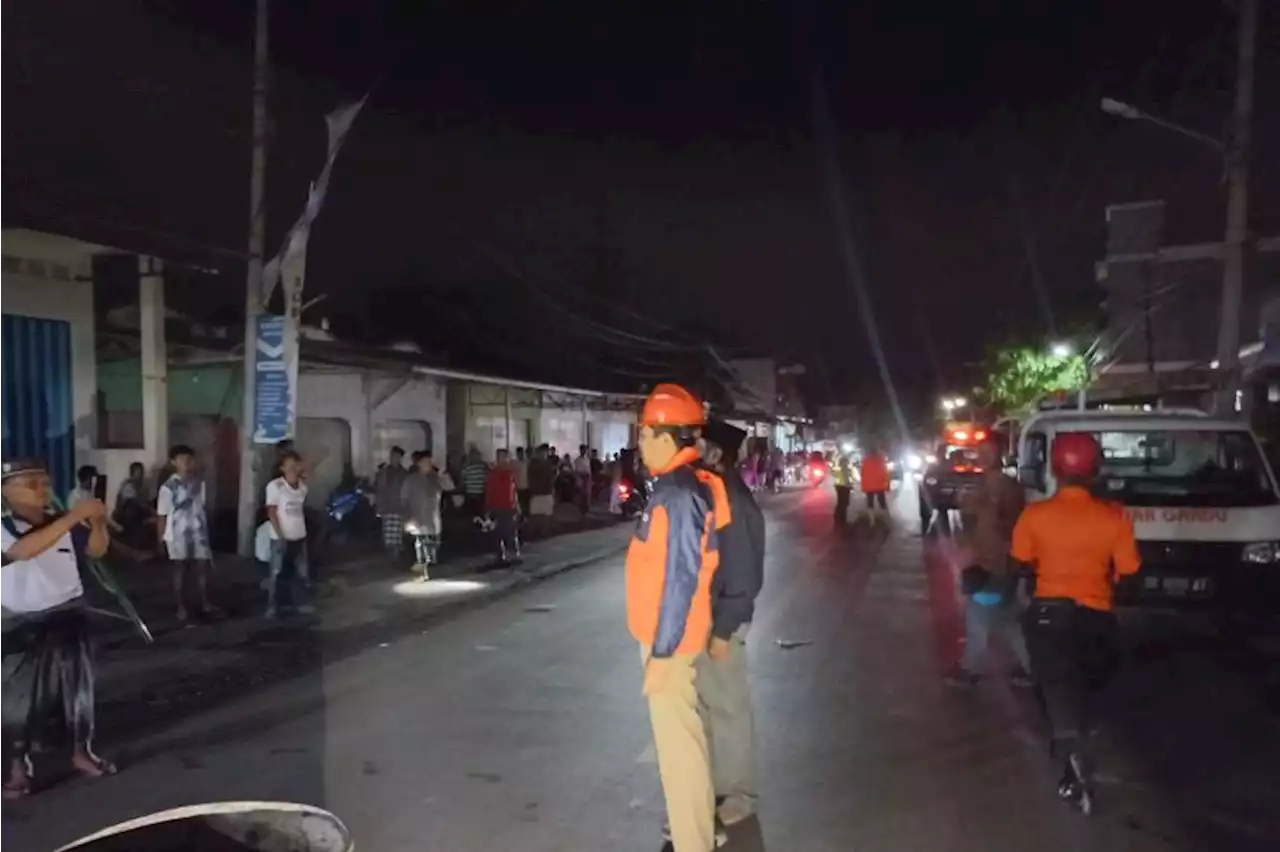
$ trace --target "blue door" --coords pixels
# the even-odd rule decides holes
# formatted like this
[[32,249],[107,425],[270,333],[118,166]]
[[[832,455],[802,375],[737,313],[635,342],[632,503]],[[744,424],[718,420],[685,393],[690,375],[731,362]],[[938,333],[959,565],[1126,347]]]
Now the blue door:
[[4,314],[0,337],[3,379],[0,421],[3,457],[35,456],[47,460],[56,494],[65,499],[73,486],[75,459],[70,324],[62,321]]

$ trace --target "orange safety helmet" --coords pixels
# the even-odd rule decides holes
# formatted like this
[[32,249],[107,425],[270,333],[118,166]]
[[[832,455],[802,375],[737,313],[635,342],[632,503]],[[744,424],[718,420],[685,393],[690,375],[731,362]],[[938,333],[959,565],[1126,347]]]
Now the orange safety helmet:
[[670,383],[665,383],[657,385],[647,399],[643,407],[640,418],[640,426],[703,426],[706,421],[705,410],[701,401],[692,393],[682,386]]

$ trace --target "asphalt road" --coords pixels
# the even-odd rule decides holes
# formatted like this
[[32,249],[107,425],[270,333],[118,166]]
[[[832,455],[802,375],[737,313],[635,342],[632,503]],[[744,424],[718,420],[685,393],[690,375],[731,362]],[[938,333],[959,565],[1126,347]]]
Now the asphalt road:
[[[1075,850],[1256,850],[1280,848],[1280,733],[1276,662],[1263,643],[1227,643],[1178,621],[1125,619],[1131,660],[1111,699],[1112,712],[1098,740],[1103,752],[1101,813],[1087,821],[1058,803],[1035,702],[994,678],[971,691],[953,691],[940,680],[958,650],[956,602],[940,544],[922,542],[913,518],[914,494],[905,494],[896,530],[888,537],[859,528],[833,532],[828,491],[775,497],[770,510],[768,574],[750,640],[762,776],[761,818],[736,828],[729,850],[928,850],[932,852],[1007,852]],[[115,822],[183,803],[244,798],[306,802],[330,809],[349,824],[360,850],[657,850],[662,812],[635,651],[624,627],[620,561],[610,560],[560,575],[452,619],[328,661],[325,657],[296,676],[154,734],[137,761],[116,778],[62,785],[4,810],[4,839],[12,850],[45,850]]]

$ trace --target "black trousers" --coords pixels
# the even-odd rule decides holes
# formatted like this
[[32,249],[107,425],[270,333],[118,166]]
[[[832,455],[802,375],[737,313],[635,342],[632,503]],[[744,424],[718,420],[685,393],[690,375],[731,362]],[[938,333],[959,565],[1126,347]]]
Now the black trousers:
[[887,511],[887,501],[886,492],[882,491],[875,491],[873,492],[865,492],[866,505],[868,510],[875,510],[877,502],[881,510]]
[[835,485],[836,500],[834,512],[835,519],[837,523],[845,523],[847,520],[848,510],[850,502],[851,488],[846,485]]
[[1117,621],[1114,614],[1081,606],[1069,599],[1046,599],[1036,598],[1023,616],[1023,626],[1034,677],[1042,692],[1054,742],[1068,751],[1079,749],[1094,713],[1097,697],[1110,682],[1119,668],[1120,658]]
[[3,722],[6,758],[24,758],[51,739],[69,736],[74,747],[91,749],[94,730],[94,678],[87,616],[78,606],[31,615],[3,635]]

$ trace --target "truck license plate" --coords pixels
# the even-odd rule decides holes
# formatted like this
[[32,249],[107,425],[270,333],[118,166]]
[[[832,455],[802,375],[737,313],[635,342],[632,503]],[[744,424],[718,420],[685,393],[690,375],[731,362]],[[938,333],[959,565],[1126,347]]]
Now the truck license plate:
[[1208,591],[1208,580],[1204,578],[1167,577],[1162,580],[1162,587],[1167,595],[1181,597],[1192,593],[1202,593]]

